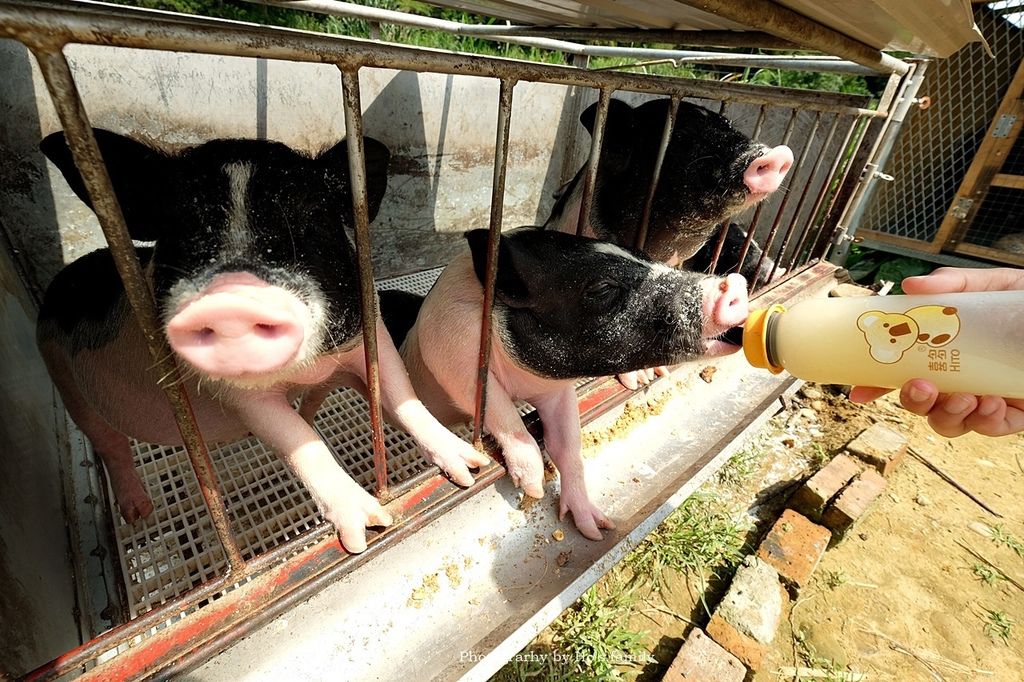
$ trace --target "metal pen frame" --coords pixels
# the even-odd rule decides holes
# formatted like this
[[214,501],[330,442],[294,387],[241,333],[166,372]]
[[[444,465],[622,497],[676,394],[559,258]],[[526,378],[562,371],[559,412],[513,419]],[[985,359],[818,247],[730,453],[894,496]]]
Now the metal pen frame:
[[[848,145],[860,121],[886,117],[891,96],[873,110],[863,107],[863,97],[608,72],[434,51],[312,33],[105,6],[60,6],[0,0],[0,36],[20,41],[32,51],[40,67],[134,311],[163,377],[166,391],[219,538],[229,559],[227,572],[174,600],[108,631],[27,674],[25,679],[50,679],[81,670],[86,679],[132,679],[184,671],[409,534],[502,476],[504,471],[496,462],[482,468],[473,487],[462,491],[433,470],[389,488],[380,409],[380,382],[376,338],[377,301],[373,286],[359,74],[363,68],[385,68],[488,77],[500,81],[487,263],[474,422],[474,445],[494,451],[483,431],[491,336],[491,318],[500,239],[513,90],[519,81],[532,81],[597,89],[599,96],[580,222],[584,228],[593,198],[609,101],[616,90],[658,94],[671,98],[637,244],[644,241],[663,160],[682,98],[702,98],[760,106],[756,131],[760,131],[769,107],[800,109],[835,114],[829,142],[841,116],[851,119],[843,144]],[[355,226],[377,494],[400,523],[371,536],[367,553],[348,555],[329,526],[322,525],[246,562],[238,550],[206,448],[158,321],[153,294],[138,261],[63,48],[72,43],[335,64],[340,70]],[[585,422],[626,399],[631,393],[609,380],[596,380],[582,390],[580,410]],[[834,182],[841,165],[837,158],[823,181],[796,254],[809,236],[810,223],[843,182]],[[790,273],[814,268],[817,256],[793,257]],[[101,665],[97,657],[143,638]],[[783,240],[784,246],[799,217],[799,209]],[[537,418],[529,417],[528,426],[537,432]],[[844,180],[851,164],[844,164]]]

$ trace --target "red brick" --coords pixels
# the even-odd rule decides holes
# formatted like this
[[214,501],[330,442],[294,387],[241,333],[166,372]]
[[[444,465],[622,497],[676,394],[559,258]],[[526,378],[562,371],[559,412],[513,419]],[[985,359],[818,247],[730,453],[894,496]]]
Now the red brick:
[[759,642],[740,632],[727,621],[716,613],[711,619],[706,629],[708,635],[726,650],[737,658],[745,665],[754,670],[759,668],[770,645]]
[[797,588],[802,587],[810,578],[828,547],[832,533],[826,528],[812,522],[802,515],[792,510],[786,509],[763,540],[757,552],[757,556],[777,570],[783,581]]
[[804,483],[790,498],[788,504],[791,508],[812,519],[818,519],[829,501],[835,497],[863,468],[858,461],[844,454],[840,454],[835,457],[825,466]]
[[699,628],[693,628],[663,679],[663,682],[742,682],[745,677],[747,670],[740,660],[710,638]]
[[822,523],[831,530],[834,534],[841,535],[847,531],[862,517],[872,503],[879,497],[886,485],[886,481],[879,473],[872,469],[868,469],[858,476],[825,511],[822,516]]
[[884,476],[889,476],[901,463],[907,454],[908,446],[907,439],[901,434],[881,424],[873,424],[847,445],[848,450]]

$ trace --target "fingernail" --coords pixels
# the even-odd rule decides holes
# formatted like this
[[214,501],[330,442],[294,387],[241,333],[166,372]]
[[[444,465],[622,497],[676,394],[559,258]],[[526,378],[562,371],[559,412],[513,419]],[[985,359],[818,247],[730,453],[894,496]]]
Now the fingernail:
[[998,400],[983,398],[980,404],[977,411],[980,416],[989,416],[995,413],[999,408],[999,404]]
[[911,401],[920,403],[928,400],[930,396],[928,392],[916,386],[910,386],[907,393]]
[[961,395],[953,395],[944,402],[943,410],[949,414],[960,414],[966,411],[970,408],[970,399]]

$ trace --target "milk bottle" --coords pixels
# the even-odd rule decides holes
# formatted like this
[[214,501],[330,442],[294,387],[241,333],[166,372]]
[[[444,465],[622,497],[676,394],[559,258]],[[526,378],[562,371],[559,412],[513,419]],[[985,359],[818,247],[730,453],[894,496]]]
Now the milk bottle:
[[896,388],[913,378],[930,380],[943,393],[960,392],[1024,399],[1024,291],[1001,291],[909,296],[813,299],[799,302],[790,309],[777,305],[751,312],[743,333],[743,350],[750,364],[778,373],[784,369],[802,379],[818,382]]

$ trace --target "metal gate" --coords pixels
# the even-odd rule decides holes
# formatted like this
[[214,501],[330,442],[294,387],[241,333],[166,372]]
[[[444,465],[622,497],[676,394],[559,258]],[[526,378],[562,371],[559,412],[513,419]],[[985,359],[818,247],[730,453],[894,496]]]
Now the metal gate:
[[[877,110],[866,108],[864,98],[793,90],[596,71],[457,54],[210,20],[175,18],[153,20],[149,14],[98,7],[61,8],[0,1],[0,35],[25,43],[37,60],[129,296],[161,372],[172,376],[178,371],[165,345],[152,299],[101,160],[72,69],[61,50],[70,43],[333,64],[339,69],[350,163],[369,382],[369,409],[354,405],[352,396],[336,395],[318,418],[321,433],[349,468],[363,469],[362,483],[403,520],[372,538],[367,553],[349,556],[281,464],[254,441],[224,447],[213,462],[195,424],[184,389],[172,380],[167,391],[186,445],[186,453],[138,445],[136,463],[163,483],[169,501],[150,529],[118,531],[119,563],[131,596],[130,619],[28,674],[29,679],[50,679],[72,672],[98,679],[123,679],[187,669],[397,542],[504,475],[498,463],[482,470],[474,487],[462,491],[416,461],[408,438],[385,431],[381,417],[374,324],[377,314],[367,210],[362,137],[361,69],[383,68],[482,77],[499,81],[489,226],[490,236],[477,403],[469,438],[479,447],[491,449],[482,427],[497,249],[500,236],[514,92],[518,81],[542,82],[596,91],[599,107],[581,216],[588,216],[611,93],[620,91],[719,102],[726,114],[743,106],[754,109],[754,136],[771,124],[780,128],[803,166],[790,175],[788,190],[757,207],[749,232],[788,273],[773,291],[799,290],[803,277],[822,278],[819,265],[857,178],[853,163],[868,120],[886,120],[900,79],[894,75]],[[580,388],[580,412],[586,421],[630,395],[613,381],[595,380]],[[255,516],[243,501],[252,494],[270,502]],[[671,108],[661,143],[664,151],[671,131]],[[653,196],[661,167],[656,165],[647,201]]]

